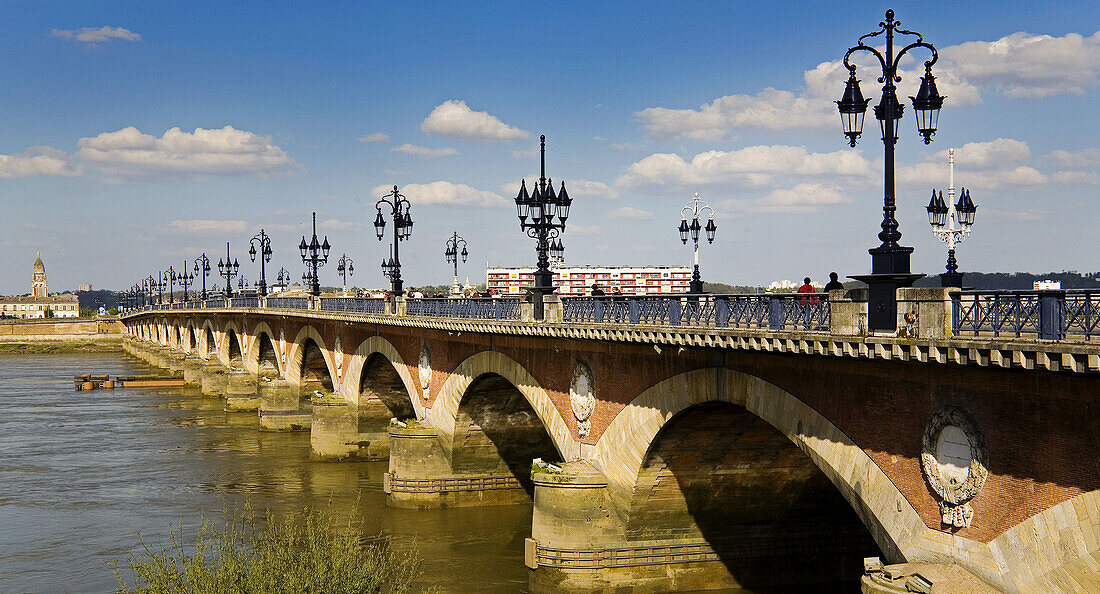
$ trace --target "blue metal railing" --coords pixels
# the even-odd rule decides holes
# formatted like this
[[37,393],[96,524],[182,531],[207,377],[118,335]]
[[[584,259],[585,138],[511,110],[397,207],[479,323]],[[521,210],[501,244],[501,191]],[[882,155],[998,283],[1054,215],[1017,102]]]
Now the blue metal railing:
[[570,322],[687,326],[724,328],[728,327],[782,330],[827,331],[830,326],[830,311],[827,294],[823,293],[802,294],[666,295],[634,297],[563,297],[563,321]]
[[209,298],[204,301],[203,308],[223,308],[226,306],[225,302],[226,302],[225,298]]
[[250,297],[235,297],[231,299],[231,307],[259,307],[260,302],[258,297],[252,296]]
[[406,300],[406,315],[414,316],[477,319],[520,319],[520,298],[419,298]]
[[352,312],[374,314],[385,314],[385,299],[379,298],[360,298],[336,297],[334,298],[321,298],[321,310],[330,311],[335,311]]
[[953,330],[956,335],[971,334],[975,336],[987,334],[997,337],[1005,334],[1018,338],[1024,335],[1035,335],[1041,340],[1061,340],[1070,335],[1082,336],[1087,340],[1100,333],[1100,290],[1078,290],[1006,291],[1002,290],[958,291],[951,293]]
[[306,297],[268,297],[266,301],[268,308],[290,309],[309,309],[309,299]]

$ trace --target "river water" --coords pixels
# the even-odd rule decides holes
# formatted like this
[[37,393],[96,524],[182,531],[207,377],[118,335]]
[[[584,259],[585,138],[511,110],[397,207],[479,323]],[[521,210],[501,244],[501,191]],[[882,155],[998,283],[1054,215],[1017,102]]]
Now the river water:
[[197,389],[126,389],[74,392],[72,376],[84,373],[143,374],[154,370],[120,353],[67,355],[0,355],[0,592],[97,592],[114,590],[117,584],[107,562],[114,559],[124,564],[128,551],[138,549],[137,534],[153,545],[166,544],[168,532],[182,521],[191,536],[204,517],[219,518],[223,509],[251,501],[255,508],[284,513],[332,503],[336,511],[356,508],[365,535],[388,534],[397,549],[416,548],[425,560],[423,581],[447,592],[517,592],[526,590],[527,576],[522,557],[523,539],[530,535],[531,505],[441,510],[399,510],[386,507],[381,482],[388,463],[325,463],[311,461],[308,433],[260,433],[256,414],[223,412],[223,400],[203,398]]

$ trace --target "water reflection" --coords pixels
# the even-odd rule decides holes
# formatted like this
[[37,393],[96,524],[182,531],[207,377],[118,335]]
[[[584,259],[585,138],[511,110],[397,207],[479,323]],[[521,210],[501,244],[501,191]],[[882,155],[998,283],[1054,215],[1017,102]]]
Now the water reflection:
[[182,519],[186,530],[193,530],[203,520],[251,499],[255,507],[283,514],[330,502],[340,515],[356,511],[365,538],[387,533],[399,549],[417,548],[426,560],[423,582],[440,586],[444,592],[516,592],[526,589],[527,574],[522,562],[522,542],[530,533],[530,505],[448,510],[398,510],[385,507],[380,481],[387,463],[322,463],[309,460],[309,434],[261,433],[254,413],[224,413],[221,400],[206,398],[194,389],[158,389],[73,392],[71,376],[87,372],[129,375],[149,373],[153,370],[121,354],[82,354],[78,355],[0,355],[0,591],[111,591],[116,582],[105,561],[124,558],[139,532],[155,543]]

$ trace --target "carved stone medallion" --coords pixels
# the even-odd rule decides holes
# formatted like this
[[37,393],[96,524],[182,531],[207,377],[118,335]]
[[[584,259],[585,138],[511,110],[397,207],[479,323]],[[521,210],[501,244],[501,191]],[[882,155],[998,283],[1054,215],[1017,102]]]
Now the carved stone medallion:
[[968,502],[979,494],[988,475],[987,464],[988,453],[984,437],[972,416],[960,407],[945,406],[933,415],[924,433],[922,441],[921,466],[926,480],[939,501],[939,507],[943,524],[960,528],[970,526],[974,512]]
[[570,387],[570,404],[577,423],[578,435],[583,438],[588,435],[591,429],[590,418],[595,406],[594,389],[594,383],[592,373],[589,367],[585,362],[578,360],[573,371]]
[[334,357],[334,361],[337,377],[337,384],[340,381],[343,369],[344,353],[342,349],[340,337],[337,336],[334,343],[333,349]]
[[419,355],[418,364],[418,378],[423,398],[428,400],[429,394],[429,388],[432,377],[432,371],[430,363],[430,351],[427,345],[423,345]]

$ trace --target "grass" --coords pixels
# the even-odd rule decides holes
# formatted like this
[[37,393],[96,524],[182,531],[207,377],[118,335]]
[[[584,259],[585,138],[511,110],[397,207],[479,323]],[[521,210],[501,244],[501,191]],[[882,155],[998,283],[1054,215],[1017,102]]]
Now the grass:
[[153,549],[138,535],[141,552],[130,551],[125,569],[116,561],[110,563],[118,582],[118,592],[163,593],[277,593],[401,593],[410,591],[413,582],[420,574],[421,558],[415,553],[394,552],[384,536],[365,543],[356,524],[350,519],[345,523],[338,523],[330,511],[310,508],[279,521],[270,511],[259,519],[248,503],[243,511],[225,512],[221,525],[205,520],[198,531],[193,545],[185,545],[182,524],[171,532],[168,546]]

